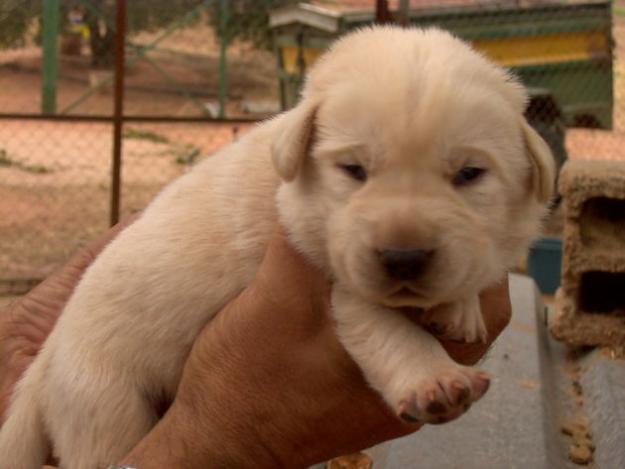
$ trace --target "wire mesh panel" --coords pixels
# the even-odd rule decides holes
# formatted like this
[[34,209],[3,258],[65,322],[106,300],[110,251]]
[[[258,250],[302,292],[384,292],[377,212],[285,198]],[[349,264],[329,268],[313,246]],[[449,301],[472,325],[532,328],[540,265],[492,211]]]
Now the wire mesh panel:
[[[173,178],[187,170],[196,161],[213,153],[221,146],[232,141],[250,126],[244,123],[210,123],[211,119],[219,118],[238,119],[260,119],[279,110],[277,95],[277,70],[269,43],[258,43],[242,40],[240,29],[224,35],[220,31],[241,15],[240,2],[223,2],[208,0],[176,3],[156,2],[137,2],[129,9],[127,47],[127,69],[124,108],[125,116],[150,117],[166,116],[172,119],[167,123],[143,122],[130,122],[125,124],[123,134],[123,174],[122,209],[124,213],[143,207],[160,188]],[[146,8],[162,27],[144,28],[133,26],[141,22],[136,18],[145,14]],[[175,121],[195,118],[208,119],[206,123]]]
[[[64,108],[89,89],[90,61],[83,54],[84,31],[78,27],[68,1],[24,1],[2,0],[0,6],[0,133],[0,292],[5,284],[27,285],[47,275],[78,248],[106,228],[109,202],[111,152],[111,125],[105,121],[92,123],[87,120],[58,120],[58,116],[65,114]],[[112,109],[110,96],[98,95],[85,114],[106,116]],[[42,120],[41,115],[48,115],[50,119]]]
[[[254,2],[222,2],[210,0],[190,2],[196,4],[190,11],[181,10],[179,15],[165,29],[131,30],[127,41],[128,61],[126,115],[155,114],[174,116],[239,117],[278,111],[277,107],[266,102],[277,98],[277,72],[272,53],[267,42],[256,43],[243,41],[241,29],[232,25],[232,32],[220,34],[221,23],[220,6],[229,6],[223,11],[230,24],[241,14],[236,8],[237,4]],[[172,15],[171,5],[164,2],[142,2],[148,4],[152,15],[159,18]],[[151,93],[156,97],[147,109],[142,102],[140,93]],[[134,24],[133,15],[142,15],[142,9],[136,7],[129,10],[129,25]],[[248,102],[260,100],[265,103]]]
[[125,215],[144,208],[162,187],[177,176],[189,170],[193,164],[204,158],[208,158],[222,146],[233,141],[249,128],[251,124],[232,124],[228,123],[218,124],[192,123],[129,123],[124,126],[124,146],[122,171],[122,214]]
[[[29,285],[46,275],[73,252],[107,227],[110,213],[114,107],[115,43],[117,37],[116,2],[107,0],[77,0],[25,1],[0,0],[0,284]],[[125,79],[123,106],[121,192],[121,216],[144,208],[163,186],[186,170],[199,159],[215,152],[220,146],[235,139],[251,125],[245,122],[226,122],[224,118],[258,119],[278,111],[276,69],[268,43],[261,45],[240,39],[243,34],[219,34],[228,27],[221,12],[236,23],[242,15],[227,12],[234,2],[205,0],[145,1],[126,2]]]
[[[375,22],[375,0],[148,0],[126,1],[126,25],[121,145],[121,215],[142,209],[165,184],[243,133],[256,121],[295,105],[305,71],[334,40],[349,31]],[[107,226],[110,211],[113,140],[117,25],[116,5],[122,0],[0,0],[0,281],[43,277],[78,247]],[[526,116],[551,146],[560,165],[567,158],[623,159],[625,144],[625,0],[436,0],[389,1],[389,19],[419,27],[440,26],[471,42],[479,50],[519,76],[532,92]]]
[[0,125],[0,280],[17,282],[41,278],[49,273],[79,246],[91,239],[106,228],[109,202],[111,138],[111,124],[93,123],[71,123],[35,120],[1,120]]

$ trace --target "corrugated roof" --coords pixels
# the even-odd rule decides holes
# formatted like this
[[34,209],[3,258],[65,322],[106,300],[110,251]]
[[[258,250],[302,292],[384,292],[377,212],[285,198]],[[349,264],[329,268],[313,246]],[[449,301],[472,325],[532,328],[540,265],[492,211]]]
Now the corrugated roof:
[[[311,0],[306,2],[326,9],[342,13],[361,11],[371,11],[375,9],[376,0]],[[410,9],[415,9],[439,7],[497,4],[509,3],[512,4],[517,2],[514,0],[505,1],[499,0],[409,0]],[[392,11],[398,8],[399,0],[389,0],[389,7]]]

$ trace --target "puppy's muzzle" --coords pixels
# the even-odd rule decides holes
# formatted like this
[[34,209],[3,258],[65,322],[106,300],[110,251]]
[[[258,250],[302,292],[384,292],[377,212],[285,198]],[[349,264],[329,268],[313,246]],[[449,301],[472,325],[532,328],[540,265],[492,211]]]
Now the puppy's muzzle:
[[433,255],[433,251],[418,249],[386,249],[378,251],[379,259],[385,271],[389,277],[395,280],[406,281],[415,279],[422,275],[427,268]]

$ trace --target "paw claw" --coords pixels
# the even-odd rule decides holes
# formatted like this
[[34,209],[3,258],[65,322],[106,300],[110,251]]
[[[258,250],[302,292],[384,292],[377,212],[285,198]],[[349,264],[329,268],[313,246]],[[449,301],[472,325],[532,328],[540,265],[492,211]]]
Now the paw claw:
[[476,375],[477,380],[481,383],[480,384],[477,389],[478,392],[480,396],[484,395],[488,390],[490,386],[490,378],[487,373],[482,372],[478,372]]
[[447,407],[443,404],[440,402],[436,401],[432,401],[426,406],[426,411],[431,414],[442,414],[446,412],[447,411]]
[[452,397],[451,401],[452,405],[456,405],[465,402],[470,396],[470,391],[465,385],[458,381],[453,381],[451,386],[455,392],[451,397]]
[[400,402],[398,412],[399,417],[405,421],[409,423],[415,423],[419,421],[419,420],[414,414],[418,413],[414,404],[414,400],[411,402],[404,401]]
[[490,379],[486,373],[466,367],[459,366],[440,372],[434,376],[422,380],[409,390],[409,394],[400,401],[397,414],[404,420],[411,423],[419,421],[427,423],[443,423],[457,418],[470,408],[471,404],[482,397],[489,387]]
[[416,423],[420,421],[415,417],[405,412],[404,413],[400,413],[399,415],[401,419],[409,423]]

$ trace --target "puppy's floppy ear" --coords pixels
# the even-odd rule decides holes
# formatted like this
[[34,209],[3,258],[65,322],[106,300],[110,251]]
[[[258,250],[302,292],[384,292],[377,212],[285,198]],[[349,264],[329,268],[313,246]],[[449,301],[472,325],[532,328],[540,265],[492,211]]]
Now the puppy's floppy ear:
[[274,166],[277,172],[284,181],[292,181],[297,174],[307,153],[309,152],[314,131],[314,123],[317,105],[313,103],[305,100],[281,117],[282,122],[271,148],[272,158]]
[[522,117],[521,122],[522,133],[524,140],[526,152],[532,164],[531,190],[539,202],[546,203],[549,201],[554,191],[555,179],[555,160],[549,147],[540,135]]

